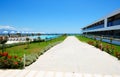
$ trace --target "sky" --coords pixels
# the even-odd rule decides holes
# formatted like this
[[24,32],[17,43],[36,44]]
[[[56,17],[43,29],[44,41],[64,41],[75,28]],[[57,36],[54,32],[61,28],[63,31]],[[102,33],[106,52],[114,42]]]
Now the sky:
[[37,32],[54,33],[80,33],[81,31],[80,29],[85,26],[115,11],[118,9],[120,9],[120,0],[0,0],[0,28],[4,28],[5,27],[9,28],[13,28],[20,31],[28,31]]

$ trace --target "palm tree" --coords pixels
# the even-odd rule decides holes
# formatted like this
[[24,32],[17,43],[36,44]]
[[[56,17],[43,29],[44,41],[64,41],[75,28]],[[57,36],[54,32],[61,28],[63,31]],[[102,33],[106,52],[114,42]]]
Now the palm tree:
[[0,44],[2,44],[2,51],[3,53],[5,48],[5,44],[8,40],[8,37],[7,36],[3,36],[1,37],[0,38]]

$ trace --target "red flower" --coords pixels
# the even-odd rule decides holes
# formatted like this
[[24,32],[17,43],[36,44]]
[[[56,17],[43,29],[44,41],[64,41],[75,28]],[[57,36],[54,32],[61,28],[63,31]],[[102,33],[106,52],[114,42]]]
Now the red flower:
[[18,56],[14,56],[15,60],[17,57]]
[[11,59],[12,57],[13,56],[8,56],[8,59]]
[[3,56],[7,57],[8,56],[8,52],[3,52],[2,55]]
[[18,62],[14,62],[15,65],[18,65]]

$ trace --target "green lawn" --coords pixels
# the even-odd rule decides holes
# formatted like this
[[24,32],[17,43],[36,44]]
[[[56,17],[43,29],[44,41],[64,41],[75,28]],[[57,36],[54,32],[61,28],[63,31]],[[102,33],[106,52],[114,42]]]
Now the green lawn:
[[[88,38],[87,38],[83,36],[77,35],[79,36],[76,36],[80,41],[84,42],[88,43],[87,42],[91,41],[95,41],[95,40]],[[112,47],[113,45],[115,49],[114,50],[113,54],[110,54],[114,56],[114,52],[120,52],[120,46],[118,45],[116,45],[112,44]],[[111,44],[105,42],[101,42],[103,45],[104,48],[106,45],[110,45],[111,47]]]
[[[4,49],[7,50],[4,52],[8,52],[10,56],[17,56],[22,58],[22,62],[23,60],[24,62],[23,58],[24,59],[23,55],[25,54],[25,64],[27,66],[31,64],[37,60],[39,56],[43,54],[45,52],[50,48],[55,45],[63,41],[66,37],[66,35],[61,35],[63,36],[59,36],[59,37],[48,41],[32,43],[29,44],[29,48],[27,48],[27,44],[15,46],[8,48]],[[20,67],[17,68],[23,68],[22,63]],[[4,65],[4,60],[3,63],[2,65]],[[5,67],[6,69],[7,64]],[[11,63],[11,65],[10,68],[12,65]],[[1,49],[0,51],[1,53]],[[1,68],[3,68],[2,66]]]
[[[24,52],[26,55],[35,54],[42,51],[43,50],[48,46],[52,45],[58,42],[62,41],[67,37],[65,36],[61,36],[52,40],[50,40],[46,42],[42,42],[38,43],[40,42],[34,43],[29,44],[30,47],[27,49],[26,50],[27,45],[23,45],[15,46],[10,48],[6,48],[6,52],[7,52],[11,55],[16,55],[22,57],[23,57]],[[1,50],[0,49],[0,51],[1,51]]]

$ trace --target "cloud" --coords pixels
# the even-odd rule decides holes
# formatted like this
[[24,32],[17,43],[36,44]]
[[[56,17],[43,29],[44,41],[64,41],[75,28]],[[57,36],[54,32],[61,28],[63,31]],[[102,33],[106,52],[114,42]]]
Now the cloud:
[[12,30],[16,30],[16,28],[12,26],[0,26],[0,29],[7,29]]
[[23,31],[32,31],[30,30],[32,29],[28,28],[23,27],[25,28],[21,27],[23,28],[18,28],[11,26],[0,26],[0,29],[5,29],[10,30]]

